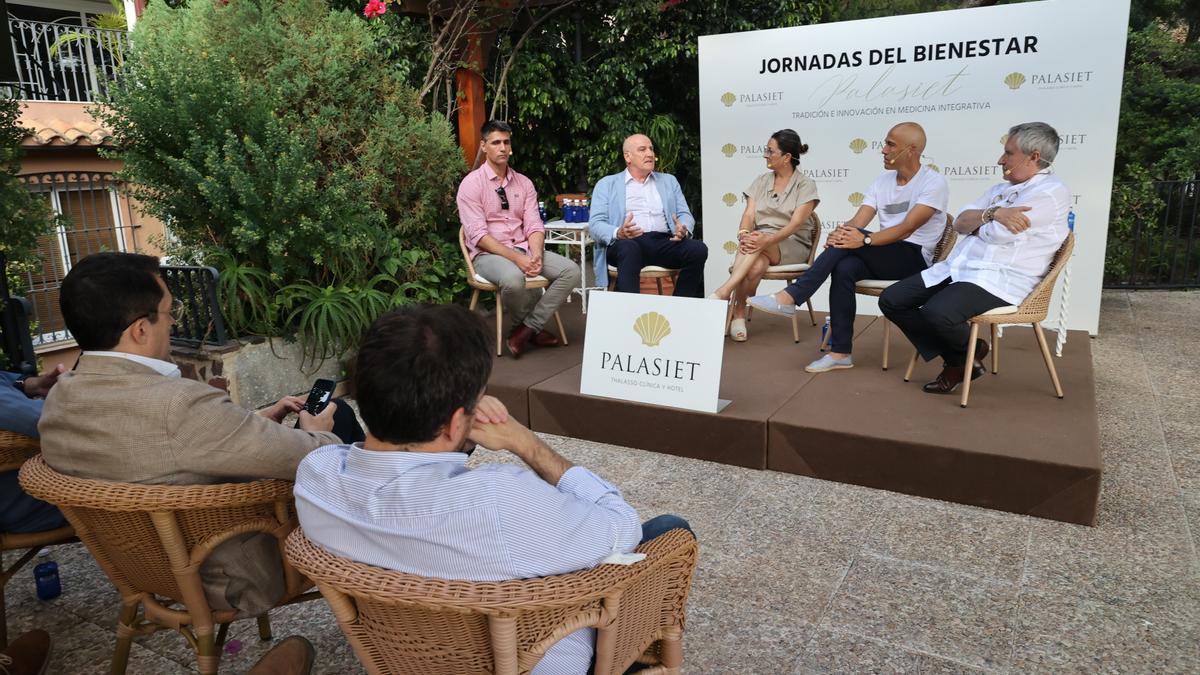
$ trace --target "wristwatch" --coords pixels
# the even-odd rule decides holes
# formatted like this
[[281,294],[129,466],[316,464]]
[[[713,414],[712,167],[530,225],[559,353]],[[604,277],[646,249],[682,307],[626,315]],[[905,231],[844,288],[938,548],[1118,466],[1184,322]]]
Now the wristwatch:
[[27,376],[23,375],[15,380],[11,385],[19,391],[20,391],[28,397],[28,395],[26,392],[25,387]]
[[872,238],[869,232],[863,228],[859,228],[859,230],[863,235],[863,246],[871,246],[872,242]]

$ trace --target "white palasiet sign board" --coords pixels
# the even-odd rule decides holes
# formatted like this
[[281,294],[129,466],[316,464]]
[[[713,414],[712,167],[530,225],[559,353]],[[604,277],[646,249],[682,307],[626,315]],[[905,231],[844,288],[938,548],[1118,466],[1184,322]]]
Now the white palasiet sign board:
[[[817,210],[827,233],[854,215],[868,185],[884,168],[880,151],[885,134],[897,122],[914,121],[924,126],[929,139],[922,161],[945,174],[950,184],[950,212],[955,213],[1003,178],[997,164],[1008,128],[1020,122],[1044,121],[1059,131],[1061,147],[1053,170],[1073,192],[1077,236],[1068,327],[1097,332],[1129,5],[1128,0],[1049,0],[1021,4],[701,37],[699,43],[704,236],[710,252],[706,269],[706,288],[713,289],[725,279],[735,251],[735,232],[745,206],[742,194],[756,176],[766,171],[762,153],[771,133],[792,127],[810,147],[799,166],[816,182],[821,199]],[[873,299],[859,296],[859,313],[878,313]],[[812,300],[825,310],[828,295],[823,288]],[[777,283],[763,283],[760,293],[779,288]],[[1049,319],[1054,320],[1059,304],[1057,291]]]
[[599,291],[590,295],[581,378],[581,393],[585,394],[714,413],[719,410],[718,392],[722,365],[726,303],[715,300]]

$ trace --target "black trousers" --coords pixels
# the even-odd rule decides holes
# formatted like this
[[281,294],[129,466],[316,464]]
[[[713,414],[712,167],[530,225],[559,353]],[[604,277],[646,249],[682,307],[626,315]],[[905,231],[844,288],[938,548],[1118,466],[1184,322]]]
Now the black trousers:
[[[332,431],[343,443],[348,444],[365,441],[366,435],[364,430],[360,424],[354,411],[343,399],[335,398],[331,402],[338,405],[333,414],[334,423]],[[294,427],[299,428],[298,419]]]
[[879,304],[884,315],[902,330],[924,359],[928,361],[941,356],[947,366],[960,367],[965,365],[970,329],[966,322],[972,317],[992,309],[1011,304],[970,282],[952,282],[949,278],[936,285],[927,288],[919,274],[915,274],[891,286],[883,292]]
[[615,240],[607,249],[607,262],[618,269],[616,288],[618,292],[636,293],[640,291],[640,272],[643,267],[649,265],[681,269],[675,284],[674,296],[703,298],[703,273],[708,251],[705,243],[690,238],[672,242],[670,233],[649,232],[635,238]]
[[827,248],[815,259],[812,267],[801,277],[785,289],[798,305],[808,300],[828,277],[833,276],[829,293],[830,313],[830,349],[837,353],[851,353],[856,313],[856,300],[855,287],[858,281],[865,279],[897,280],[905,278],[927,267],[919,245],[902,241],[882,246],[866,246],[854,249]]

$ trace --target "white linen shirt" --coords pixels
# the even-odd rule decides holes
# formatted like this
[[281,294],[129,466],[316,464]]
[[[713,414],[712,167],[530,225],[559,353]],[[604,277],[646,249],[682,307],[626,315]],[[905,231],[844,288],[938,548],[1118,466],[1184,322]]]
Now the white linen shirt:
[[125,359],[149,367],[158,372],[163,376],[176,378],[181,376],[181,371],[174,363],[130,353],[110,351],[82,351],[83,355],[108,357]]
[[948,259],[932,266],[921,273],[926,287],[931,287],[949,278],[954,282],[972,283],[1013,305],[1019,305],[1046,274],[1051,260],[1068,234],[1067,218],[1070,209],[1071,193],[1065,184],[1056,176],[1040,172],[1027,181],[1017,184],[1001,183],[991,188],[975,201],[963,207],[960,211],[984,209],[997,204],[1002,207],[1027,206],[1031,210],[1024,212],[1032,224],[1027,230],[1014,235],[1001,223],[994,221],[982,225],[971,235],[959,238],[959,244]]
[[634,221],[643,232],[660,232],[673,233],[673,224],[667,224],[661,196],[658,191],[653,173],[649,174],[644,182],[638,182],[627,168],[624,174],[624,178],[626,193],[626,212],[634,214]]
[[[467,454],[455,452],[432,453],[366,450],[357,444],[324,446],[312,452],[299,464],[294,491],[298,516],[307,538],[334,554],[371,565],[428,577],[476,581],[496,581],[555,575],[594,567],[611,554],[632,552],[642,537],[637,512],[624,501],[618,489],[581,466],[571,467],[554,487],[531,471],[511,464],[486,464],[472,470],[466,467]],[[587,672],[595,643],[595,629],[575,631],[551,647],[532,673],[536,675],[574,674]]]

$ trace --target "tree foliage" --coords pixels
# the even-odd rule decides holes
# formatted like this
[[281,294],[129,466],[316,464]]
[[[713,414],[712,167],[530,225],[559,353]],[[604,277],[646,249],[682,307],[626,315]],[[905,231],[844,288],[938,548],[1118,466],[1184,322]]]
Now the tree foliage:
[[[152,4],[142,19],[121,81],[110,88],[108,105],[95,112],[114,133],[115,156],[125,161],[123,175],[148,212],[170,224],[172,252],[219,267],[233,283],[223,285],[225,312],[241,331],[304,335],[315,357],[345,349],[383,307],[419,296],[449,299],[461,283],[446,262],[457,251],[445,245],[455,186],[464,168],[446,119],[425,112],[403,69],[379,64],[380,32],[350,12],[329,10],[323,0],[240,0],[226,4],[196,1],[178,11]],[[321,311],[304,312],[302,306],[315,298],[323,303]]]
[[0,270],[8,271],[5,264],[29,262],[35,255],[39,237],[49,231],[53,221],[47,202],[33,193],[17,178],[22,154],[21,143],[27,131],[19,126],[20,102],[5,89],[0,89]]

